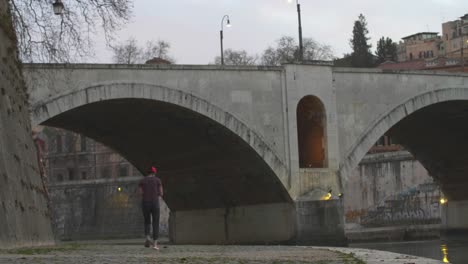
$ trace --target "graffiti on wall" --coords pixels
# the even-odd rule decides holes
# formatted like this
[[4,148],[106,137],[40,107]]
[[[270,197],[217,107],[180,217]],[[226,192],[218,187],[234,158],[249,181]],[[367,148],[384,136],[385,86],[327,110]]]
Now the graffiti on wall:
[[440,223],[440,212],[439,208],[440,192],[436,184],[432,183],[426,183],[406,190],[386,198],[377,206],[373,208],[349,211],[345,213],[347,223],[358,223],[366,227],[375,227],[401,225],[429,224]]

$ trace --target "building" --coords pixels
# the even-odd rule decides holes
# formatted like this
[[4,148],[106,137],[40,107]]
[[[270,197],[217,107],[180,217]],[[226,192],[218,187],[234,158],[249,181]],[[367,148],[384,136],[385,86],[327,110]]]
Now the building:
[[462,57],[466,59],[468,56],[467,52],[468,48],[468,14],[466,14],[458,20],[453,21],[449,21],[442,24],[442,32],[443,40],[445,45],[446,53],[446,58],[454,58],[458,59]]
[[386,70],[435,70],[437,71],[468,72],[467,66],[468,56],[468,21],[468,14],[457,20],[446,22],[442,24],[442,36],[439,36],[437,32],[421,32],[404,37],[402,42],[400,42],[397,49],[398,61],[386,61],[377,67]]
[[69,181],[87,180],[96,179],[113,179],[130,176],[141,176],[142,174],[125,159],[111,149],[87,137],[64,130],[46,127],[42,131],[42,137],[45,142],[45,148],[42,152],[43,158],[50,183]]
[[443,46],[443,42],[437,32],[421,32],[409,36],[403,37],[403,42],[399,43],[398,54],[398,62],[408,61],[438,57],[442,54],[444,50]]
[[[103,239],[114,238],[135,238],[143,236],[143,218],[140,207],[141,200],[138,190],[138,184],[142,177],[141,173],[124,158],[111,149],[98,142],[79,134],[64,130],[48,127],[34,128],[34,137],[36,145],[38,159],[45,165],[41,169],[41,177],[44,173],[43,180],[47,181],[47,187],[55,236],[61,240]],[[160,214],[160,236],[168,236],[168,227],[169,209],[163,200],[161,201]]]

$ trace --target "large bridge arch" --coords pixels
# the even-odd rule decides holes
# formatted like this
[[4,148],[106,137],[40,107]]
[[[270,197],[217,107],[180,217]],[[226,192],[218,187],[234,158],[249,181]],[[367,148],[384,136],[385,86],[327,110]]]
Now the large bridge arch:
[[[468,115],[465,115],[464,111],[468,110],[468,89],[462,88],[445,88],[422,93],[417,95],[398,104],[375,120],[355,142],[352,146],[342,162],[339,171],[339,175],[345,183],[349,174],[359,163],[368,151],[382,135],[388,131],[393,135],[397,137],[401,144],[408,148],[417,159],[421,162],[440,185],[445,194],[451,199],[456,200],[466,200],[467,198],[463,194],[458,182],[453,182],[457,175],[453,176],[453,171],[441,167],[440,162],[435,159],[440,156],[437,150],[443,142],[447,143],[447,141],[440,141],[439,138],[434,138],[433,153],[428,148],[428,138],[435,135],[429,134],[428,130],[435,127],[426,126],[422,126],[422,117],[426,115],[433,118],[436,113],[439,121],[443,119],[451,119],[452,115],[440,116],[450,110],[452,114],[459,113],[464,120],[468,122]],[[465,132],[468,132],[468,128],[462,125],[453,130],[451,136]],[[419,131],[414,131],[414,135],[406,135],[410,129],[414,130],[419,127]],[[457,147],[468,146],[468,141],[464,141]],[[449,142],[451,148],[457,149],[453,142]],[[466,179],[458,179],[465,183],[468,183],[468,178]],[[461,159],[467,155],[463,155],[458,161],[462,163]],[[420,141],[415,135],[419,135]],[[446,126],[441,129],[448,129]],[[426,144],[426,148],[421,146]],[[433,133],[439,133],[440,136],[440,131]],[[456,155],[460,155],[459,151]]]
[[[152,122],[161,123],[175,129],[178,124],[171,124],[167,117],[154,119],[146,114],[153,114],[150,109],[157,108],[161,111],[190,124],[200,121],[200,127],[192,127],[193,131],[161,132],[161,137],[172,133],[177,135],[206,132],[207,136],[199,137],[200,142],[190,146],[197,149],[211,137],[221,138],[219,142],[215,142],[216,150],[208,148],[202,150],[198,153],[214,151],[210,157],[220,156],[220,164],[225,165],[232,160],[231,167],[227,167],[225,173],[219,167],[211,171],[205,164],[186,172],[179,170],[162,176],[168,189],[166,199],[171,210],[187,210],[226,207],[255,204],[293,202],[287,191],[288,185],[288,168],[261,136],[234,115],[203,99],[182,91],[146,83],[121,82],[117,83],[104,83],[57,95],[32,105],[32,123],[60,127],[87,135],[112,147],[121,153],[141,171],[157,160],[153,150],[149,147],[141,150],[142,154],[136,155],[128,152],[140,150],[131,148],[131,144],[117,142],[125,140],[126,135],[118,130],[126,130],[124,117],[131,117],[123,112],[137,110],[136,121],[131,125],[140,124],[131,134],[133,136],[148,135],[147,130],[158,128]],[[177,165],[175,160],[184,161],[183,153],[179,153],[179,157],[171,161],[166,160],[167,166],[174,170]],[[199,181],[203,183],[212,182],[210,187],[200,187]],[[147,145],[151,142],[158,142],[163,146],[164,142],[149,138]],[[186,178],[181,181],[175,180],[179,174]],[[80,118],[93,120],[88,122],[80,123]],[[224,156],[222,148],[231,153]],[[186,160],[187,164],[194,165],[195,161],[191,162]],[[181,191],[173,191],[177,185]],[[108,138],[109,132],[116,135]],[[206,180],[203,175],[211,175]],[[164,161],[161,170],[165,169]],[[190,139],[194,139],[198,136],[194,135]],[[145,144],[138,145],[144,148]],[[160,130],[166,129],[159,126]],[[235,197],[243,195],[247,197]]]

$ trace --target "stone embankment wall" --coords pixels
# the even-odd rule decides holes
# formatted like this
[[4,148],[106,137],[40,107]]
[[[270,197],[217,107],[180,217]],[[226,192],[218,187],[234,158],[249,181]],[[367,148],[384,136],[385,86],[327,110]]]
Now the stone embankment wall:
[[442,194],[433,179],[419,162],[415,160],[408,152],[399,151],[367,155],[350,177],[345,187],[344,195],[345,218],[347,229],[355,229],[373,227],[378,227],[440,224],[440,198]]
[[39,172],[35,146],[31,136],[31,129],[26,91],[16,51],[15,35],[8,12],[8,1],[0,0],[0,128],[0,248],[8,248],[37,245],[52,244],[53,238],[49,211],[47,207],[47,195]]
[[[52,208],[54,219],[54,229],[57,239],[66,240],[101,239],[116,238],[131,238],[144,237],[143,221],[143,217],[140,204],[141,198],[137,191],[138,184],[142,177],[130,177],[114,180],[101,179],[95,180],[86,180],[58,183],[49,186]],[[160,236],[168,236],[168,224],[169,210],[164,202],[161,202],[160,225]]]

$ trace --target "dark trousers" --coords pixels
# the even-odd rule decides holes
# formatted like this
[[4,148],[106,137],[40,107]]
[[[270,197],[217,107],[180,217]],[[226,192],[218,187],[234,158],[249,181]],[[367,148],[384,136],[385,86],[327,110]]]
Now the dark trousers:
[[[157,240],[159,236],[159,224],[160,212],[159,203],[158,201],[152,202],[147,202],[143,201],[142,204],[142,208],[144,219],[144,226],[145,236],[149,236],[150,235],[150,231],[151,225],[152,223],[153,231],[153,240]],[[152,217],[152,222],[151,220]]]

